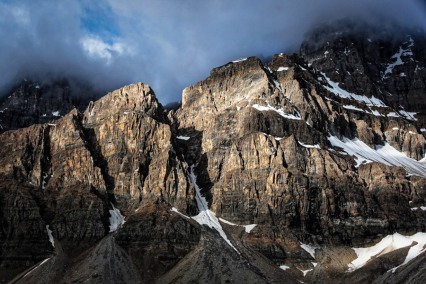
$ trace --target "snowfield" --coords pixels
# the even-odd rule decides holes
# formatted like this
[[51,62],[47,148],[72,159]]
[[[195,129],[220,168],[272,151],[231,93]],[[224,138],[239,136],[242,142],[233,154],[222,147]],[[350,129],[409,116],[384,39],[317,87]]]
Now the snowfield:
[[109,210],[110,216],[109,220],[110,222],[110,232],[112,232],[116,231],[119,227],[125,223],[124,217],[118,209],[114,207],[114,206],[111,202],[111,205],[113,209],[111,210]]
[[407,172],[407,173],[423,177],[426,177],[426,165],[420,162],[406,156],[404,153],[400,152],[387,143],[384,145],[376,145],[375,149],[370,148],[369,146],[357,138],[352,140],[345,137],[341,140],[335,136],[329,136],[328,139],[330,143],[334,146],[342,148],[344,152],[355,157],[357,167],[364,163],[369,163],[375,161],[386,165],[403,167]]
[[324,74],[326,73],[321,73],[324,78],[325,78],[327,82],[331,87],[327,86],[324,86],[326,89],[338,96],[344,98],[348,99],[352,99],[365,104],[368,106],[385,107],[387,107],[381,100],[375,97],[374,96],[370,98],[366,96],[359,95],[351,93],[341,88],[338,83],[332,81]]
[[366,264],[372,259],[401,248],[412,246],[409,250],[403,263],[390,270],[393,273],[400,267],[406,264],[419,255],[424,252],[426,244],[426,233],[417,233],[411,236],[404,236],[400,234],[396,233],[395,234],[384,237],[380,242],[373,246],[365,248],[353,248],[357,256],[358,257],[349,264],[348,272],[352,272],[362,267]]

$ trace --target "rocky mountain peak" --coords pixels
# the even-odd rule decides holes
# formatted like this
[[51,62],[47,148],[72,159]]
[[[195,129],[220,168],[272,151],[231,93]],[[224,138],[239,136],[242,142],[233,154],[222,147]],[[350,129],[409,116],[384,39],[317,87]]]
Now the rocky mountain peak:
[[[326,24],[315,29],[308,34],[300,49],[300,54],[308,63],[311,67],[323,73],[334,82],[339,82],[340,87],[350,92],[379,98],[388,105],[398,110],[402,110],[422,112],[426,105],[424,96],[426,88],[425,76],[426,72],[426,54],[422,47],[426,42],[426,34],[418,29],[411,29],[392,26],[382,26],[377,24],[357,23],[345,21],[338,25]],[[423,119],[423,114],[419,114],[419,119]]]
[[[263,64],[257,57],[249,57],[230,62],[225,65],[212,69],[209,77],[193,86],[184,89],[182,96],[182,109],[193,108],[199,105],[215,111],[222,110],[238,103],[253,99],[253,94],[267,92],[269,85],[268,76],[264,69]],[[209,98],[200,95],[209,89]],[[227,95],[225,96],[225,91]]]
[[81,111],[85,109],[90,98],[97,96],[87,85],[65,79],[57,79],[46,82],[39,82],[32,80],[23,80],[18,84],[6,95],[0,101],[0,132],[25,127],[39,123],[46,123],[59,118],[66,114],[75,107]]
[[109,117],[119,113],[124,114],[131,112],[138,112],[152,117],[160,121],[165,121],[164,109],[157,99],[153,91],[149,85],[140,82],[136,84],[131,84],[111,92],[94,102],[90,102],[84,114],[83,120],[85,124],[90,124],[101,121]]

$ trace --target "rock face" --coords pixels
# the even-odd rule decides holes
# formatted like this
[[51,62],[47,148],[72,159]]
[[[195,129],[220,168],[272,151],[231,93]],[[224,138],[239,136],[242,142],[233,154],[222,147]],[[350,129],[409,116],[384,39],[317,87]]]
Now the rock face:
[[380,26],[370,26],[358,21],[345,21],[323,26],[311,32],[301,47],[301,55],[312,67],[324,73],[332,80],[339,83],[344,89],[354,93],[381,98],[389,105],[397,109],[402,106],[405,110],[423,113],[425,106],[424,94],[426,89],[426,54],[424,50],[426,39],[424,31],[384,25]]
[[[59,241],[66,255],[75,256],[110,233],[112,203],[117,206],[129,215],[154,204],[171,204],[183,210],[195,212],[194,193],[173,148],[170,127],[167,123],[167,116],[148,85],[139,84],[128,86],[113,92],[96,102],[90,104],[85,113],[81,114],[75,109],[63,117],[49,124],[32,126],[27,128],[2,134],[1,167],[0,173],[1,179],[2,236],[1,240],[2,254],[1,267],[23,267],[43,259],[52,251],[52,246],[49,242],[46,226],[48,225],[55,240]],[[186,243],[181,252],[191,247],[187,239],[183,240],[177,239],[175,243]],[[143,219],[134,226],[140,226],[153,221]],[[150,241],[145,239],[139,249],[150,246]],[[188,227],[189,232],[197,238],[197,231]],[[131,229],[133,223],[129,221],[127,227]],[[27,228],[35,228],[28,232],[24,233]],[[183,255],[175,256],[175,262]],[[108,107],[106,112],[102,105]],[[28,243],[28,247],[20,245]],[[22,257],[23,253],[29,257]]]
[[[153,283],[224,282],[271,283],[304,281],[315,283],[348,281],[352,283],[386,282],[423,279],[422,273],[411,274],[418,267],[422,269],[422,254],[412,262],[404,263],[406,257],[423,251],[415,242],[395,250],[388,247],[377,252],[364,266],[348,271],[359,255],[352,247],[369,246],[396,232],[407,235],[426,230],[426,201],[425,126],[420,113],[425,111],[420,102],[413,107],[411,99],[419,100],[425,95],[415,85],[426,80],[420,71],[423,58],[421,37],[415,34],[405,43],[398,38],[388,42],[361,34],[351,38],[351,28],[335,35],[331,26],[310,34],[299,55],[276,54],[267,65],[253,56],[212,69],[210,76],[183,91],[182,105],[167,112],[157,100],[152,88],[142,83],[126,86],[90,103],[83,113],[76,108],[54,121],[0,134],[0,278],[18,283],[117,283]],[[389,59],[398,45],[404,50],[391,67]],[[400,87],[401,72],[414,79]],[[409,59],[409,47],[415,59]]]
[[[40,123],[46,123],[59,118],[65,115],[75,107],[81,110],[85,109],[89,101],[88,98],[97,96],[95,92],[86,86],[77,86],[75,81],[72,85],[69,80],[63,79],[55,80],[50,83],[39,83],[27,80],[23,80],[20,84],[13,88],[11,92],[3,98],[0,98],[0,133],[9,130],[21,128]],[[78,93],[76,94],[78,88]]]

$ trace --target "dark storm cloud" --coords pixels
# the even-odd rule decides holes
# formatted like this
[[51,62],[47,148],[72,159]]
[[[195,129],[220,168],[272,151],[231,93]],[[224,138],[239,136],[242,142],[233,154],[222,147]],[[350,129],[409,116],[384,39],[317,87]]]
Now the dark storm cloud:
[[372,1],[318,0],[285,1],[281,0],[256,1],[252,0],[196,0],[174,1],[156,0],[148,1],[116,0],[90,1],[86,0],[38,1],[29,0],[13,1],[0,0],[0,89],[15,79],[25,76],[53,77],[61,75],[70,76],[82,76],[102,88],[114,88],[131,82],[142,81],[151,84],[162,102],[179,100],[182,89],[207,76],[211,68],[235,59],[253,55],[267,57],[279,52],[291,53],[297,51],[305,33],[321,21],[343,18],[348,16],[368,21],[387,20],[405,25],[426,27],[426,17],[424,1],[414,0],[403,1],[379,0]]

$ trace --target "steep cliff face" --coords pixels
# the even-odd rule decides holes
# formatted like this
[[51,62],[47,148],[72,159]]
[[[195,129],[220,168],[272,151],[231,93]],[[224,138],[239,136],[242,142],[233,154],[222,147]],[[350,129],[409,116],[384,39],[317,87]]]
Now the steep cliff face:
[[[410,273],[421,265],[423,247],[426,243],[426,199],[425,126],[421,116],[424,109],[420,102],[411,108],[412,101],[424,96],[420,82],[426,77],[416,67],[422,64],[421,40],[414,35],[404,43],[398,38],[386,43],[382,38],[351,37],[350,29],[335,35],[332,28],[327,27],[312,35],[302,46],[301,55],[276,54],[267,65],[255,57],[238,60],[212,70],[210,76],[183,91],[182,106],[169,112],[164,109],[149,86],[142,83],[125,86],[88,105],[84,112],[74,109],[56,120],[0,134],[0,278],[21,283],[118,283],[148,283],[229,282],[268,283],[305,281],[314,283],[347,281],[356,283],[423,279],[421,275]],[[392,66],[387,61],[401,44],[401,53]],[[413,79],[400,86],[401,71]],[[368,250],[352,248],[376,245]],[[414,57],[410,60],[409,47]]]
[[176,111],[177,133],[186,139],[180,139],[187,163],[195,165],[199,182],[212,210],[226,220],[242,225],[259,224],[245,239],[245,244],[269,258],[282,263],[289,259],[298,259],[300,269],[309,269],[302,264],[310,259],[302,254],[297,239],[318,244],[359,245],[384,233],[418,231],[425,226],[424,214],[413,201],[424,203],[425,165],[418,161],[424,157],[424,136],[414,124],[415,117],[406,117],[377,97],[350,93],[319,72],[304,64],[303,58],[278,54],[265,66],[255,57],[233,62],[213,70],[208,78],[184,90],[181,110]]
[[[44,125],[36,125],[1,135],[2,147],[0,151],[1,167],[2,242],[1,267],[23,267],[43,259],[53,251],[47,231],[60,245],[67,256],[74,257],[110,233],[121,219],[113,220],[118,214],[112,203],[128,215],[144,212],[155,204],[170,204],[184,210],[195,211],[194,192],[175,153],[166,114],[148,85],[139,84],[128,86],[113,92],[91,104],[83,115],[75,109],[60,119]],[[138,222],[127,221],[129,233],[121,232],[124,244],[131,235],[144,239],[138,251],[158,243],[158,238],[145,238],[146,232],[160,223],[156,214],[153,221],[143,215]],[[164,254],[175,258],[174,263],[189,249],[199,233],[193,226],[183,226],[179,234],[189,234],[191,238],[175,239],[176,246],[183,245],[178,255],[166,246],[150,253],[156,254],[164,250]],[[157,237],[167,240],[177,237],[173,234],[162,232]]]
[[81,110],[85,109],[90,99],[99,95],[94,90],[82,83],[71,80],[59,79],[46,83],[39,83],[29,80],[24,80],[10,91],[6,96],[0,99],[0,133],[9,130],[17,129],[40,123],[46,123],[59,118],[65,115],[75,107]]
[[384,25],[380,26],[373,26],[353,21],[343,21],[337,24],[324,25],[312,31],[302,45],[300,53],[311,66],[324,73],[332,80],[339,83],[341,87],[348,91],[369,96],[376,96],[397,110],[403,110],[415,112],[420,112],[422,120],[424,116],[425,102],[424,96],[426,88],[425,76],[426,56],[424,49],[426,38],[425,31]]

